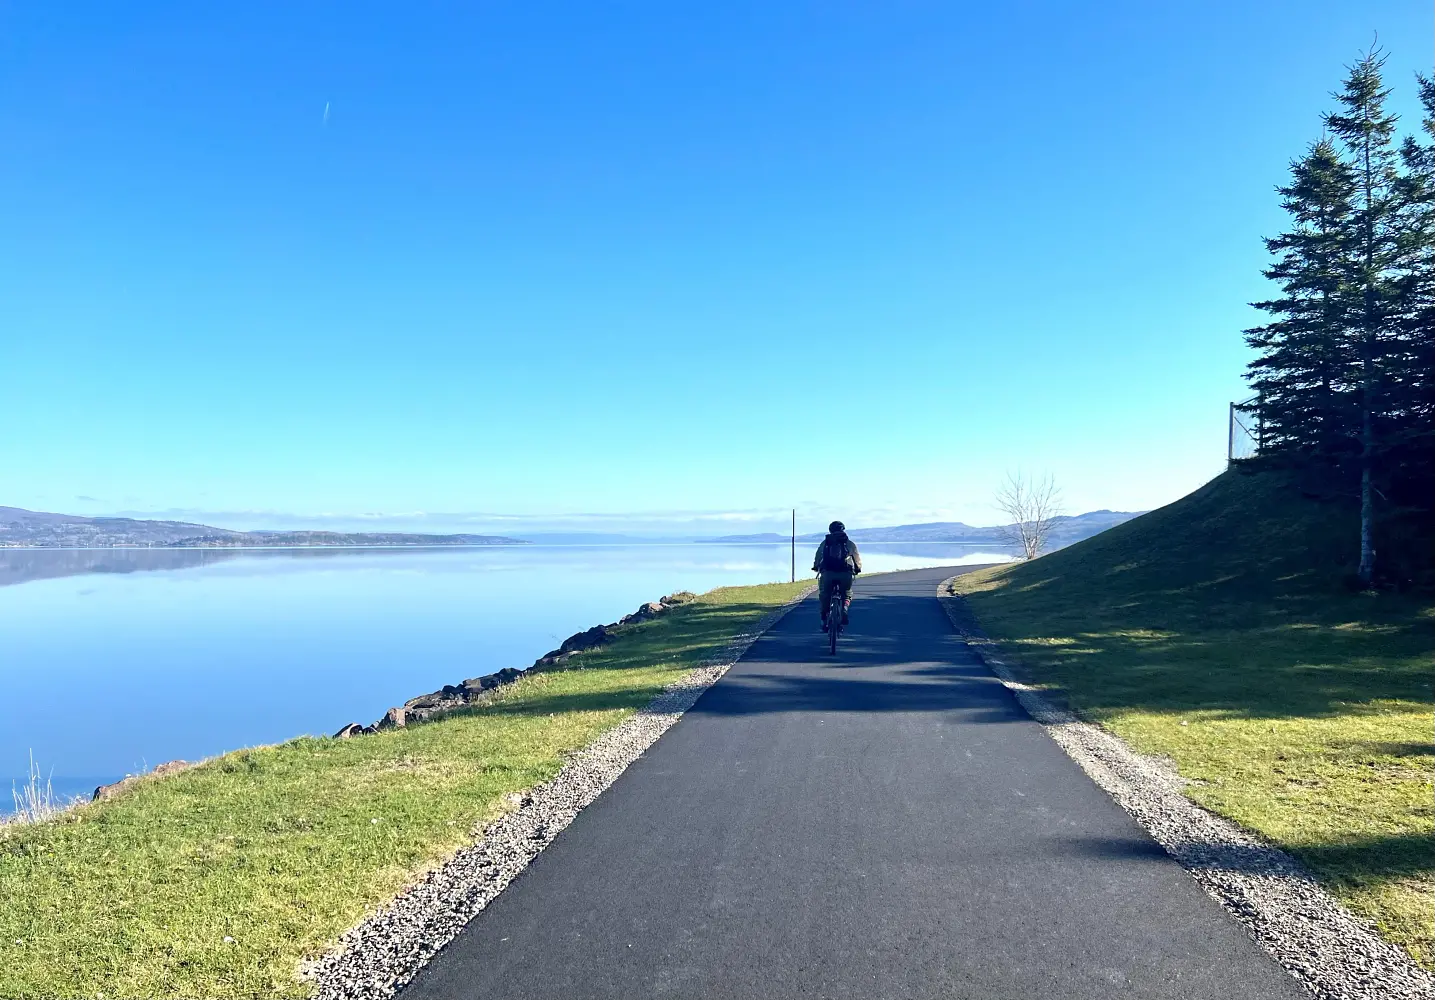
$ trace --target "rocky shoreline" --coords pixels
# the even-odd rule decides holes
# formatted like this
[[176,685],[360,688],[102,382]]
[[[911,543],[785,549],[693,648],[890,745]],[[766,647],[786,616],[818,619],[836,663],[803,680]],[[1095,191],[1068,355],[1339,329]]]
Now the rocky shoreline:
[[656,618],[672,608],[691,602],[697,595],[684,591],[662,597],[659,601],[643,603],[635,612],[624,616],[616,623],[595,625],[564,640],[559,647],[540,657],[527,669],[508,668],[489,674],[467,679],[406,701],[403,705],[389,708],[381,718],[369,726],[351,722],[334,734],[334,738],[348,738],[406,726],[412,723],[425,721],[491,700],[496,690],[531,674],[570,669],[574,655],[608,644],[620,628]]
[[[490,701],[499,689],[532,674],[573,668],[575,655],[609,644],[621,628],[657,618],[671,609],[694,601],[697,596],[685,590],[646,603],[614,623],[597,625],[568,637],[558,648],[539,657],[528,669],[505,668],[496,672],[468,679],[410,699],[402,705],[389,708],[382,717],[371,725],[351,722],[332,735],[337,739],[353,738],[432,719]],[[89,801],[105,801],[125,792],[142,780],[179,773],[202,763],[178,760],[165,763],[142,775],[131,775],[119,781],[97,787]]]

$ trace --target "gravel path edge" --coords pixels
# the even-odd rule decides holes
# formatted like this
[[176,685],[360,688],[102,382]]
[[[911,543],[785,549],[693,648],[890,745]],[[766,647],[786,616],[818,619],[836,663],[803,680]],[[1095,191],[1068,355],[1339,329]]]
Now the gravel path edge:
[[301,977],[312,983],[314,1000],[365,1000],[392,997],[441,949],[506,888],[516,876],[698,700],[756,641],[816,588],[812,587],[772,610],[703,663],[682,676],[646,706],[572,756],[554,778],[525,792],[514,810],[476,831],[475,840],[341,936],[337,948],[301,968]]
[[948,592],[953,577],[939,584],[937,597],[957,631],[980,659],[1065,752],[1220,903],[1275,960],[1320,1000],[1435,1000],[1435,979],[1399,948],[1386,941],[1321,888],[1314,876],[1295,858],[1192,802],[1182,791],[1187,783],[1167,763],[1138,754],[1110,732],[1080,720],[1047,692],[1021,681],[990,638],[981,629],[963,598]]

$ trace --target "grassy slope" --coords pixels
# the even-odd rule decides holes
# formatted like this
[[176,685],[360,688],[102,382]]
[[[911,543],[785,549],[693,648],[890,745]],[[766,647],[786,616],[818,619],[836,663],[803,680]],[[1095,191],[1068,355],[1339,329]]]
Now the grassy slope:
[[1355,594],[1339,586],[1357,536],[1349,511],[1303,498],[1275,475],[1227,474],[1174,504],[1031,563],[976,573],[958,583],[985,629],[1040,680],[1061,686],[1079,713],[1108,727],[1145,753],[1168,755],[1193,780],[1190,797],[1299,855],[1345,903],[1435,970],[1435,812],[1432,808],[1432,669],[1435,665],[1435,601],[1415,596]]
[[614,645],[582,656],[585,669],[540,675],[518,682],[499,701],[467,715],[354,740],[300,739],[279,746],[236,752],[171,778],[149,782],[114,802],[89,805],[48,824],[0,828],[0,995],[7,998],[106,997],[283,997],[306,995],[295,968],[422,870],[467,841],[474,825],[500,815],[506,795],[553,777],[563,756],[619,722],[694,664],[803,587],[801,583],[717,590],[652,622],[630,627]]

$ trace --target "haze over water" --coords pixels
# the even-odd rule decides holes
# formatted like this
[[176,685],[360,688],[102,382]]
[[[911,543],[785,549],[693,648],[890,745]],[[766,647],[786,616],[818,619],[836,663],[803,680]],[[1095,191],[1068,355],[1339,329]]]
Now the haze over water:
[[[373,722],[390,706],[446,684],[506,667],[524,667],[577,630],[616,619],[644,602],[676,590],[787,580],[790,555],[786,545],[647,544],[615,546],[536,546],[407,549],[146,550],[0,549],[0,701],[8,707],[0,742],[0,812],[11,808],[11,781],[22,781],[31,752],[59,795],[86,794],[97,785],[172,759],[197,759],[245,746],[334,731],[349,721]],[[992,547],[875,544],[862,547],[868,571],[1004,560]],[[799,543],[798,576],[805,578],[812,546]]]

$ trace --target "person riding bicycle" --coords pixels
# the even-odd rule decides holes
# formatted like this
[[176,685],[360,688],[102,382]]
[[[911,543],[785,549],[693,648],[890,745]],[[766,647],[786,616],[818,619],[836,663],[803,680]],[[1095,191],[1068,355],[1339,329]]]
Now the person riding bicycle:
[[842,625],[847,624],[847,610],[850,606],[852,584],[856,575],[862,571],[861,558],[856,544],[849,538],[842,521],[833,521],[829,526],[829,532],[817,549],[813,564],[813,571],[819,573],[819,606],[822,619],[822,631],[828,631],[828,616],[833,587],[839,587],[843,600]]

